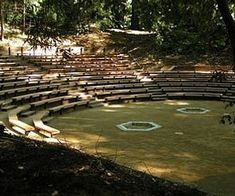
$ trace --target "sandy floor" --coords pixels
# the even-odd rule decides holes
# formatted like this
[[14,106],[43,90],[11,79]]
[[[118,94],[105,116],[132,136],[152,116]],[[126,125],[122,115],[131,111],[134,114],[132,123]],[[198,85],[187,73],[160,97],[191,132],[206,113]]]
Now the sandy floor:
[[[228,125],[218,124],[222,113],[229,112],[224,109],[225,104],[221,102],[203,101],[171,101],[135,103],[118,105],[113,105],[68,113],[53,119],[50,123],[53,127],[59,128],[62,132],[60,137],[83,149],[88,152],[103,155],[115,160],[119,163],[169,179],[196,185],[203,190],[218,195],[235,195],[234,185],[235,181],[235,135],[234,128]],[[115,125],[134,120],[145,121],[151,121],[159,124],[163,127],[149,132],[125,132],[118,129]],[[175,111],[178,108],[187,106],[208,108],[210,112],[203,114],[185,114]]]

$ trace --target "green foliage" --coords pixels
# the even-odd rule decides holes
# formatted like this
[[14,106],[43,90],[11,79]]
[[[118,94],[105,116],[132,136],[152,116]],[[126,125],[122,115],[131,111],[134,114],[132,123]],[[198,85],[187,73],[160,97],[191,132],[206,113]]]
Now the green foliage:
[[126,28],[129,26],[130,8],[130,3],[126,0],[114,1],[116,0],[103,0],[97,8],[97,16],[96,21],[101,29],[101,30],[105,30],[109,28]]
[[[220,122],[223,124],[227,123],[234,126],[235,124],[235,112],[231,112],[233,113],[227,113],[223,114],[223,116],[221,118]],[[234,102],[228,102],[226,106],[226,108],[229,108],[234,107],[235,102],[234,104]]]
[[[155,13],[151,15],[152,19],[153,20],[147,19],[147,22],[142,21],[144,29],[149,30],[157,31],[159,35],[156,39],[159,49],[165,51],[169,52],[186,53],[194,52],[194,51],[203,53],[207,50],[214,50],[223,49],[226,45],[227,41],[226,32],[223,22],[221,19],[215,3],[214,1],[204,0],[193,1],[189,3],[185,0],[179,0],[175,1],[171,0],[152,0],[152,2],[148,1],[150,5],[154,5],[154,9],[151,10],[150,13]],[[149,11],[145,12],[142,12],[142,14],[146,14],[147,17],[142,16],[141,18],[148,18]]]
[[[164,51],[168,52],[187,53],[195,51],[203,53],[208,50],[221,50],[227,46],[228,40],[225,27],[217,7],[216,1],[206,0],[189,1],[187,0],[137,0],[133,1],[123,0],[118,1],[114,0],[41,0],[4,0],[5,20],[10,26],[23,27],[22,23],[24,15],[22,9],[24,5],[26,9],[26,26],[28,37],[27,41],[34,45],[40,44],[45,46],[51,44],[55,45],[60,37],[69,35],[80,34],[88,32],[90,24],[95,23],[101,30],[105,30],[109,28],[130,28],[133,11],[132,3],[135,3],[135,10],[139,30],[153,31],[157,32],[156,41],[156,47]],[[235,18],[235,6],[234,1],[229,1],[232,14]]]
[[56,45],[61,37],[69,35],[80,34],[85,32],[89,30],[89,25],[92,20],[94,10],[93,8],[94,4],[90,1],[86,1],[80,0],[81,1],[67,0],[45,0],[40,4],[40,8],[36,15],[34,15],[33,24],[27,33],[28,37],[27,41],[32,45],[35,46],[39,44],[45,47],[52,45]]

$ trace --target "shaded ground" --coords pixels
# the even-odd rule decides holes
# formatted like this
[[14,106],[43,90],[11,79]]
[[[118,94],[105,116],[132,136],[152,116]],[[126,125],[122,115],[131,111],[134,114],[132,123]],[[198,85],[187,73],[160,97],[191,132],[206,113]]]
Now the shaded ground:
[[164,180],[117,165],[110,161],[101,158],[88,155],[76,150],[70,149],[63,146],[57,146],[21,138],[0,134],[0,189],[1,195],[103,195],[152,195],[178,195],[182,196],[199,195],[208,195],[195,189],[191,188]]

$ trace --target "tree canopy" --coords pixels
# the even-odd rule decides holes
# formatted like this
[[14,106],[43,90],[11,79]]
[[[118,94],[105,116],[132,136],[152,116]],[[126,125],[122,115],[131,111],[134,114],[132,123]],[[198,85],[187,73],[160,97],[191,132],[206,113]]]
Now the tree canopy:
[[[78,34],[89,32],[91,24],[95,24],[99,28],[103,30],[110,28],[116,28],[152,31],[156,32],[156,44],[159,49],[171,52],[204,52],[208,50],[220,50],[228,47],[230,37],[230,44],[234,42],[229,35],[234,31],[234,28],[228,28],[234,25],[235,9],[235,0],[199,0],[195,1],[179,0],[122,0],[118,1],[112,0],[96,0],[98,1],[87,0],[0,0],[1,18],[1,34],[3,40],[4,32],[4,25],[5,23],[11,26],[21,28],[28,36],[28,41],[33,45],[41,45],[45,46],[54,44],[63,36]],[[229,24],[225,21],[231,20]],[[230,13],[230,19],[227,17]],[[223,6],[227,6],[228,10]]]

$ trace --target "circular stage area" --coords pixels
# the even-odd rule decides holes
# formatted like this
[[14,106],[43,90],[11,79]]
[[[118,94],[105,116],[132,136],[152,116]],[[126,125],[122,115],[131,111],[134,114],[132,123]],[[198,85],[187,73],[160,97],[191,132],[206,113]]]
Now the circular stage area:
[[[235,160],[234,156],[235,150],[235,140],[234,128],[227,124],[225,125],[219,123],[223,114],[231,111],[225,110],[225,106],[224,102],[210,101],[174,100],[166,100],[168,101],[136,102],[125,104],[116,104],[103,107],[98,107],[66,113],[60,116],[56,116],[53,120],[49,121],[49,125],[53,127],[58,128],[61,132],[58,137],[87,152],[105,156],[119,163],[133,168],[138,170],[151,172],[151,174],[176,181],[197,185],[203,190],[215,194],[222,194],[234,191],[235,165]],[[161,128],[150,131],[122,131],[116,126],[125,123],[129,124],[125,128],[136,129],[136,124],[131,123],[131,128],[129,122],[152,122],[160,124]],[[177,108],[205,108],[211,111],[203,114],[197,113],[193,114],[177,112]],[[220,183],[221,193],[213,184]],[[141,127],[138,123],[137,127]]]

